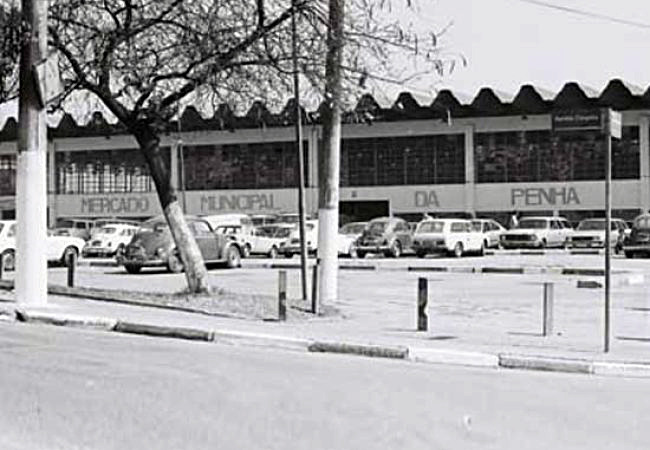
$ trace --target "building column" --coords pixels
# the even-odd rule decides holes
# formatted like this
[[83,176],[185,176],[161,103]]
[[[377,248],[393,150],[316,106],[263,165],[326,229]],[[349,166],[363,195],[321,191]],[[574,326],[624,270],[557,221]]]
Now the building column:
[[641,116],[639,119],[639,141],[640,159],[639,190],[640,206],[646,213],[650,208],[650,116]]
[[56,180],[56,156],[57,144],[53,141],[48,141],[47,150],[47,183],[48,205],[48,227],[53,229],[56,225],[57,215],[57,203]]
[[470,125],[470,126],[465,127],[464,134],[465,160],[465,180],[464,189],[465,205],[464,203],[465,212],[475,213],[475,174],[474,151],[474,126]]

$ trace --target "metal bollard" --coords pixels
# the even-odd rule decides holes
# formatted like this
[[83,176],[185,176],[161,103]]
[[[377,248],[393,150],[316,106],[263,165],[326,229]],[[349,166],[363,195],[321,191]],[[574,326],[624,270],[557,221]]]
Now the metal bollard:
[[281,322],[286,320],[286,314],[287,282],[287,274],[285,270],[279,270],[279,285],[278,308],[278,318]]
[[425,278],[418,278],[418,287],[417,310],[417,331],[428,331],[428,319],[427,315],[426,310],[428,299],[428,280]]
[[319,314],[318,301],[318,273],[319,267],[316,263],[312,268],[312,282],[311,305],[311,312],[316,315]]
[[543,313],[542,336],[548,336],[553,334],[553,308],[554,288],[554,284],[550,282],[544,282],[543,287]]
[[70,252],[67,257],[66,264],[67,262],[67,287],[74,287],[75,270],[77,263],[77,256],[76,252]]

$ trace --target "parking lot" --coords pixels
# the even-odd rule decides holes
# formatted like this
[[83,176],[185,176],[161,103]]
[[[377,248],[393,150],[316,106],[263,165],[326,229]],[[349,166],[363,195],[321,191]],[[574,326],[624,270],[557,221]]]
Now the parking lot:
[[[340,259],[339,297],[333,306],[339,314],[293,324],[305,336],[321,333],[357,336],[372,335],[374,341],[443,341],[448,345],[477,349],[483,346],[510,346],[533,347],[540,351],[550,347],[580,352],[598,351],[602,346],[604,296],[602,287],[603,277],[589,272],[585,275],[562,275],[562,269],[603,269],[603,255],[576,255],[564,250],[555,250],[540,254],[522,254],[518,252],[498,251],[483,257],[426,257]],[[630,259],[615,255],[612,260],[612,345],[623,351],[645,348],[650,340],[650,266],[647,259]],[[289,259],[247,258],[240,269],[212,268],[209,273],[211,285],[230,292],[277,297],[279,270],[288,271],[288,298],[299,299],[301,295],[299,257]],[[90,266],[82,259],[76,274],[76,284],[80,286],[141,292],[176,293],[185,290],[184,274],[172,274],[160,269],[148,269],[137,275],[127,274],[122,267]],[[415,332],[417,284],[421,276],[429,280],[429,332]],[[545,338],[541,336],[542,287],[544,282],[552,282],[554,287],[554,334]],[[50,268],[50,283],[65,285],[67,273],[65,268]],[[577,287],[579,282],[594,281],[591,288]],[[523,273],[504,273],[514,268],[523,268]],[[505,269],[485,274],[486,269]],[[316,262],[310,257],[310,267]]]

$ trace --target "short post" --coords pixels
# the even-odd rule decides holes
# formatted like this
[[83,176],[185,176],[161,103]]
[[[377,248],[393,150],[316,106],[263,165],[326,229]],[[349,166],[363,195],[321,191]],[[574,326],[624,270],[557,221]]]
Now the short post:
[[547,336],[552,335],[553,331],[553,307],[554,287],[553,283],[549,282],[543,282],[543,317],[542,332],[543,336]]
[[428,299],[428,280],[422,277],[418,279],[418,287],[417,310],[417,331],[427,331],[428,327],[428,319],[427,315],[426,310]]
[[75,270],[77,263],[77,256],[76,252],[70,252],[67,256],[66,260],[67,268],[67,287],[74,287]]
[[319,314],[318,301],[318,273],[319,267],[317,262],[312,268],[312,281],[311,304],[311,312],[316,315]]
[[286,309],[287,287],[287,274],[285,270],[279,270],[279,285],[278,308],[278,318],[281,322],[286,320]]

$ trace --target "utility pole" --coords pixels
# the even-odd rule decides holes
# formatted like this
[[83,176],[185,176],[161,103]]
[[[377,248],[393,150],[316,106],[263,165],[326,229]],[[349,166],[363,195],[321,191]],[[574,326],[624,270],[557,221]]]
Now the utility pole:
[[[46,254],[47,226],[46,220],[47,208],[47,185],[46,162],[47,157],[46,90],[45,62],[47,57],[47,0],[22,0],[22,24],[25,28],[22,39],[19,72],[20,85],[19,96],[19,120],[16,193],[17,205],[17,241],[15,286],[17,303],[25,305],[45,305],[47,301],[47,258]],[[37,65],[41,71],[37,77]]]
[[341,122],[342,80],[341,67],[344,42],[343,30],[344,22],[344,0],[329,0],[329,15],[325,77],[325,104],[323,120],[323,145],[319,153],[319,256],[320,262],[319,291],[318,300],[322,303],[332,302],[337,299],[338,284],[338,234]]
[[291,18],[292,40],[292,56],[293,72],[295,119],[295,129],[298,158],[299,177],[298,198],[299,226],[301,270],[302,300],[308,301],[307,286],[307,256],[305,220],[305,178],[304,155],[302,128],[302,112],[300,104],[298,59],[297,54],[296,7],[296,0],[292,0],[292,14]]

